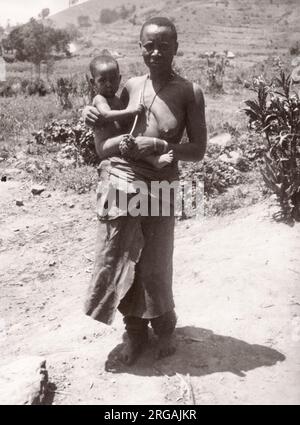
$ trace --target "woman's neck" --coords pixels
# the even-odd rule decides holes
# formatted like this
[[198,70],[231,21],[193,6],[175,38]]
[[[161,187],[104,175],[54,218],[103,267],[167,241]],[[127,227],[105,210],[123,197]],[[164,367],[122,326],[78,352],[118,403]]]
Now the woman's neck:
[[175,75],[171,67],[169,70],[158,71],[154,70],[150,70],[149,77],[152,81],[153,83],[160,84],[165,84]]

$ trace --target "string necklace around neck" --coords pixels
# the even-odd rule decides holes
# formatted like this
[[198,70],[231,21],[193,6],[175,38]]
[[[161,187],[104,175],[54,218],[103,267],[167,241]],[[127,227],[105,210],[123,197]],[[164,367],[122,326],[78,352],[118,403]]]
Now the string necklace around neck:
[[154,96],[148,108],[145,104],[145,91],[148,80],[150,80],[150,76],[149,73],[146,77],[141,95],[141,104],[142,102],[146,110],[146,122],[148,126],[148,124],[150,120],[150,115],[152,111],[152,107],[156,99],[159,94],[169,83],[174,77],[175,75],[176,74],[172,71],[170,75],[170,79],[169,77],[166,82],[156,91]]

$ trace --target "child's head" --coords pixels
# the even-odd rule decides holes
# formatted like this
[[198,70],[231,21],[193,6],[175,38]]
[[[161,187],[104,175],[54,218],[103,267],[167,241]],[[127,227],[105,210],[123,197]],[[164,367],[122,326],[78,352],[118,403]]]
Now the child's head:
[[90,64],[91,83],[94,87],[96,92],[101,95],[108,98],[114,97],[119,88],[121,78],[119,70],[118,62],[110,55],[103,55],[95,57]]

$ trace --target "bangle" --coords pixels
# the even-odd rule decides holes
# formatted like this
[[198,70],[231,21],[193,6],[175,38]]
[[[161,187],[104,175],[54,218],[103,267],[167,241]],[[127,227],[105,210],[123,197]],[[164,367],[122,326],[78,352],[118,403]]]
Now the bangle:
[[157,138],[154,138],[154,153],[158,152],[157,151]]
[[169,145],[168,147],[168,142],[164,140],[163,139],[164,147],[163,153],[167,153],[168,151]]
[[135,142],[135,137],[129,134],[126,134],[125,136],[124,134],[119,144],[119,150],[122,157],[126,159],[130,158],[131,155],[130,154],[131,150],[134,148]]

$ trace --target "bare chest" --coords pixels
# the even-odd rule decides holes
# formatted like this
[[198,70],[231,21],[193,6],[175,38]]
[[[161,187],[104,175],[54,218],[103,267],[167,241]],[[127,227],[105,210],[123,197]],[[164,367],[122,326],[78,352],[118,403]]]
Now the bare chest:
[[153,87],[152,82],[146,79],[141,87],[133,92],[129,103],[143,103],[144,107],[144,112],[140,117],[137,124],[136,130],[136,134],[153,136],[163,138],[167,140],[171,140],[180,138],[184,128],[185,118],[185,109],[186,102],[180,91],[176,85],[170,82],[161,87]]

